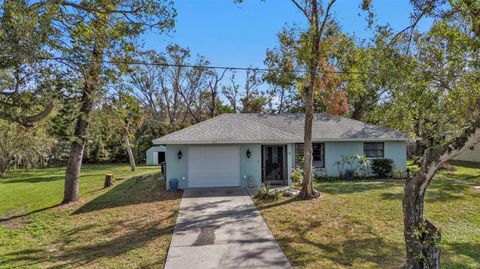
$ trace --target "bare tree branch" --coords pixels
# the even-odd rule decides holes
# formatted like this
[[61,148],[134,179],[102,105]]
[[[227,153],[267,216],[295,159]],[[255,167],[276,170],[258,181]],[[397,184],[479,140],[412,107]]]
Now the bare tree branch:
[[311,20],[310,16],[307,11],[305,7],[303,7],[295,0],[291,0],[291,1],[304,15],[311,24]]

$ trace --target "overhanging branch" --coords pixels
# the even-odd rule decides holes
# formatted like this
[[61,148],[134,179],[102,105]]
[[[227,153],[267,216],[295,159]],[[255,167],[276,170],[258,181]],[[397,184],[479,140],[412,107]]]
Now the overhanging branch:
[[8,115],[0,112],[0,119],[7,120],[5,121],[15,122],[22,125],[26,127],[30,127],[35,122],[36,122],[40,121],[44,119],[52,112],[54,107],[54,102],[50,100],[42,111],[34,115],[29,116],[17,117]]

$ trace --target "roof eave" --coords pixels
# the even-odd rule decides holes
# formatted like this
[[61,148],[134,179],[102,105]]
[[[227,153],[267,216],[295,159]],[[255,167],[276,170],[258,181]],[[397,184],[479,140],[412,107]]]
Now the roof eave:
[[[156,139],[152,141],[154,145],[167,145],[196,144],[274,144],[297,143],[302,143],[304,140],[296,139],[274,140],[228,140],[223,141],[213,140],[162,140]],[[405,141],[409,138],[402,137],[400,138],[313,138],[312,141],[315,142],[348,142],[371,141],[380,141],[378,142],[386,141]]]

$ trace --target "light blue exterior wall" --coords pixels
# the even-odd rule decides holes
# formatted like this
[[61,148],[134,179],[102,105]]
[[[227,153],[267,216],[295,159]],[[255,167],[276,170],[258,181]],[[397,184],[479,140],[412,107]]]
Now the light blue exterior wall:
[[[179,179],[179,188],[183,189],[187,187],[187,174],[188,172],[187,168],[188,152],[188,147],[184,145],[168,145],[166,152],[166,169],[167,189],[168,187],[168,180],[173,179]],[[182,152],[182,158],[178,160],[178,153],[180,149]]]
[[[342,156],[350,156],[354,154],[364,155],[363,146],[364,141],[356,141],[334,142],[323,142],[319,141],[315,143],[325,143],[325,166],[327,174],[334,177],[339,176],[338,169],[337,165],[334,163],[338,160],[341,160]],[[406,170],[406,145],[405,141],[384,141],[384,158],[388,158],[393,160],[397,169]],[[347,170],[347,167],[343,168]]]
[[342,158],[342,156],[350,156],[356,153],[363,154],[363,142],[358,142],[314,142],[317,143],[325,143],[325,168],[328,176],[334,177],[339,175],[337,165],[334,163],[338,160]]
[[390,142],[385,142],[385,158],[388,158],[394,160],[395,165],[396,169],[406,170],[407,166],[406,165],[406,159],[407,155],[406,150],[406,142],[404,141],[388,141]]
[[[261,148],[262,144],[233,144],[240,147],[240,160],[241,186],[246,187],[248,176],[253,176],[254,182],[256,186],[260,186],[262,178]],[[166,177],[167,181],[174,178],[179,179],[179,188],[188,188],[188,145],[168,145],[166,152],[166,160],[167,166]],[[338,176],[338,169],[334,162],[345,156],[350,156],[354,154],[363,154],[363,141],[347,142],[326,142],[316,141],[316,143],[325,143],[325,167],[328,175],[333,177]],[[406,145],[405,141],[384,141],[384,158],[389,158],[394,160],[396,168],[406,170]],[[288,183],[291,184],[290,174],[295,166],[295,143],[287,144],[287,167]],[[247,159],[246,154],[247,149],[251,151],[251,157]],[[182,158],[178,159],[177,154],[180,149],[182,152]],[[216,144],[210,146],[222,146]],[[232,143],[227,145],[232,147]]]
[[[243,187],[247,187],[248,183],[247,177],[252,176],[255,185],[258,186],[261,184],[262,171],[261,168],[261,144],[245,144],[240,146],[240,150],[241,158],[240,157],[241,185]],[[250,158],[247,158],[246,154],[247,150],[250,150],[251,154]]]

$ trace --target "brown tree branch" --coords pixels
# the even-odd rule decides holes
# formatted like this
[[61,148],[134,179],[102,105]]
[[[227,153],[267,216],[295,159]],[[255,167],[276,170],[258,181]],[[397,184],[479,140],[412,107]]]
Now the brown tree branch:
[[[311,19],[306,9],[299,4],[296,0],[291,0],[291,1],[304,15],[311,24]],[[313,11],[311,12],[315,12],[317,11]]]
[[54,107],[54,103],[53,101],[49,101],[49,102],[42,111],[36,114],[31,116],[19,117],[13,117],[4,113],[0,113],[0,119],[7,120],[5,121],[15,122],[22,125],[26,127],[30,127],[35,122],[37,122],[44,119],[52,112]]
[[425,192],[435,173],[444,163],[450,160],[472,146],[480,143],[480,116],[478,116],[475,121],[463,131],[461,135],[451,140],[445,144],[437,146],[427,149],[421,161],[421,168],[426,176],[426,180],[423,182],[418,182],[422,193]]
[[324,30],[325,27],[328,20],[330,16],[330,11],[336,1],[337,0],[331,0],[328,5],[325,13],[324,16],[322,23],[319,30],[318,31],[319,36],[319,40],[321,40]]

